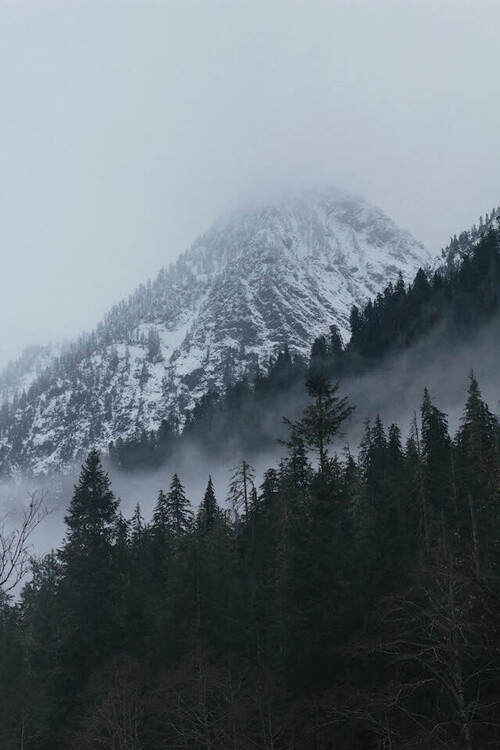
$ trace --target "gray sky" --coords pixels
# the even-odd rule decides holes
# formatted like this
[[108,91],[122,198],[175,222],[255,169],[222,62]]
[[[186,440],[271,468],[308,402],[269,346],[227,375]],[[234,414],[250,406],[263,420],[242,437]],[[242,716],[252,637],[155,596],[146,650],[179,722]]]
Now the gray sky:
[[91,327],[111,305],[176,257],[228,204],[286,186],[328,180],[362,193],[436,251],[452,233],[465,228],[500,201],[500,102],[496,80],[500,64],[500,2],[496,0],[232,0],[0,0],[0,366],[30,344],[71,336]]

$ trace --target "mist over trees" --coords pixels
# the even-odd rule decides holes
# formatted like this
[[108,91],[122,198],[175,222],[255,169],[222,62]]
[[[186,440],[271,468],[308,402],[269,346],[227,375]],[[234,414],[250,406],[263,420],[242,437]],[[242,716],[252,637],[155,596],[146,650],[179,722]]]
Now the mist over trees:
[[209,454],[232,453],[239,450],[250,456],[272,450],[277,436],[275,423],[284,412],[298,414],[307,404],[307,391],[304,387],[304,380],[320,376],[333,380],[342,379],[344,383],[363,376],[435,336],[437,350],[443,351],[443,340],[449,350],[470,340],[472,349],[479,331],[497,316],[500,309],[500,252],[499,230],[494,227],[493,214],[478,229],[463,233],[459,244],[452,242],[445,252],[443,264],[433,272],[419,270],[412,284],[406,284],[401,277],[395,285],[391,283],[362,309],[353,306],[351,313],[351,339],[344,344],[335,325],[312,343],[309,361],[291,353],[287,346],[267,363],[264,371],[258,366],[254,373],[228,386],[224,393],[208,392],[186,416],[182,430],[175,418],[166,417],[157,431],[143,432],[125,441],[119,437],[109,444],[109,453],[112,465],[125,470],[160,468],[186,445],[197,445]]
[[[206,456],[225,454],[232,464],[226,497],[217,497],[211,475],[199,497],[187,496],[181,475],[166,476],[148,520],[137,503],[130,518],[125,517],[96,449],[86,457],[65,518],[66,535],[60,548],[30,562],[31,576],[16,600],[3,588],[0,603],[0,746],[9,750],[188,748],[203,750],[280,750],[496,748],[500,742],[500,421],[485,401],[476,374],[471,371],[459,428],[450,432],[447,416],[426,387],[410,424],[384,424],[384,413],[365,420],[361,443],[355,453],[345,446],[344,433],[358,406],[345,395],[346,383],[399,352],[410,351],[431,332],[447,344],[471,336],[498,313],[500,296],[500,237],[491,227],[477,243],[432,273],[419,271],[410,286],[401,280],[351,315],[352,339],[344,346],[336,326],[313,342],[308,363],[284,350],[262,371],[229,385],[223,395],[209,391],[187,415],[182,434],[175,419],[166,416],[157,431],[110,444],[109,461],[122,469],[161,467],[184,443],[203,446]],[[260,486],[248,457],[269,444],[273,424],[283,457],[266,470]],[[23,534],[4,538],[4,550],[21,550],[11,580],[16,583],[26,571],[28,548]],[[26,517],[27,533],[40,518],[36,501]],[[158,343],[153,333],[147,339],[151,362],[158,356]]]
[[3,594],[0,619],[2,650],[0,669],[1,746],[7,748],[239,748],[494,748],[499,744],[500,424],[483,400],[479,384],[472,372],[462,420],[456,435],[450,436],[446,417],[426,391],[405,445],[397,425],[384,426],[381,417],[366,423],[358,458],[342,451],[342,429],[353,407],[323,376],[309,382],[310,403],[300,421],[291,422],[280,463],[266,471],[262,485],[256,488],[252,467],[242,458],[229,478],[228,498],[216,498],[211,478],[197,510],[187,501],[181,479],[174,474],[168,492],[160,491],[151,520],[145,521],[138,505],[131,519],[124,519],[96,450],[86,458],[66,516],[66,536],[61,548],[32,563],[32,576],[16,603]]

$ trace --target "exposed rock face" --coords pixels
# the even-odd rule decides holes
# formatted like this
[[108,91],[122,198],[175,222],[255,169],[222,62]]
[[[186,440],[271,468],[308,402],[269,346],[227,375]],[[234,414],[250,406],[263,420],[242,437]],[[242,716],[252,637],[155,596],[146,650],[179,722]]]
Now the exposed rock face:
[[179,416],[210,388],[218,390],[259,363],[264,366],[269,357],[287,344],[292,352],[308,355],[313,339],[335,323],[346,338],[351,305],[364,303],[401,274],[408,281],[420,266],[428,264],[431,258],[423,246],[394,224],[383,212],[360,199],[331,191],[324,191],[246,211],[240,211],[220,220],[169,268],[162,270],[154,281],[140,286],[130,298],[113,308],[96,330],[53,356],[44,348],[42,365],[36,356],[29,358],[2,387],[7,402],[0,415],[0,470],[5,475],[28,470],[36,473],[57,470],[72,462],[77,451],[95,445],[104,449],[110,440],[157,427],[163,417],[175,411]]

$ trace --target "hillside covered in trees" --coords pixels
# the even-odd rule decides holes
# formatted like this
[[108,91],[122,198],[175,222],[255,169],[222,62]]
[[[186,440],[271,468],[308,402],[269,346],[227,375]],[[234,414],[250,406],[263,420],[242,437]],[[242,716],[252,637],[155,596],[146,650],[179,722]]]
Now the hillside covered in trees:
[[[123,516],[97,449],[87,454],[65,518],[66,534],[61,547],[31,562],[31,576],[16,600],[3,591],[0,604],[0,748],[25,750],[182,748],[186,750],[352,750],[464,748],[470,750],[499,747],[500,735],[500,422],[485,402],[473,371],[458,430],[450,434],[447,417],[426,391],[410,425],[383,425],[384,414],[366,422],[359,452],[346,450],[342,436],[356,406],[348,397],[349,378],[411,347],[431,333],[448,345],[472,335],[498,312],[500,283],[500,232],[492,228],[461,257],[429,275],[420,270],[410,286],[399,281],[351,316],[352,338],[345,347],[336,327],[314,341],[308,362],[285,350],[270,362],[266,372],[230,385],[223,396],[210,391],[195,406],[182,432],[166,419],[158,431],[110,444],[110,461],[124,469],[159,466],[186,441],[200,442],[215,456],[222,450],[235,459],[226,497],[217,497],[209,476],[204,496],[187,498],[181,476],[174,474],[157,497],[152,517],[145,519],[138,504],[132,518]],[[246,452],[269,443],[273,423],[283,457],[257,482]],[[0,570],[8,569],[8,556],[3,555]],[[287,415],[280,427],[274,415]]]
[[345,345],[336,326],[332,325],[328,334],[313,341],[309,359],[292,354],[286,345],[278,355],[271,357],[264,371],[257,367],[252,377],[245,377],[231,384],[222,392],[212,390],[203,395],[187,415],[182,430],[176,418],[166,415],[158,430],[140,432],[126,440],[119,436],[109,444],[110,463],[122,469],[155,468],[163,465],[186,445],[195,445],[213,454],[237,451],[252,455],[270,450],[276,439],[276,419],[291,408],[298,414],[306,401],[304,381],[308,374],[322,374],[333,380],[341,379],[348,383],[350,378],[369,372],[383,363],[391,363],[391,359],[433,335],[438,349],[451,349],[469,340],[471,345],[481,328],[496,316],[500,308],[500,230],[494,226],[493,213],[481,224],[482,234],[476,229],[465,232],[444,251],[445,262],[432,273],[419,269],[412,283],[406,284],[401,277],[361,308],[354,306],[350,314],[351,338]]
[[3,596],[0,619],[0,746],[6,749],[104,748],[126,750],[145,748],[192,748],[201,750],[379,748],[496,748],[500,741],[499,701],[500,655],[500,425],[482,398],[478,382],[472,373],[461,425],[455,436],[449,436],[446,417],[425,391],[419,414],[404,445],[397,425],[385,429],[381,419],[367,423],[358,458],[338,453],[340,432],[354,407],[322,374],[308,379],[309,402],[299,421],[289,421],[281,462],[267,471],[261,486],[255,487],[252,467],[244,460],[234,468],[227,511],[215,496],[210,478],[196,513],[177,474],[159,495],[151,519],[143,519],[139,505],[131,519],[124,519],[96,450],[87,457],[66,516],[66,536],[61,548],[33,562],[33,576],[16,603]]

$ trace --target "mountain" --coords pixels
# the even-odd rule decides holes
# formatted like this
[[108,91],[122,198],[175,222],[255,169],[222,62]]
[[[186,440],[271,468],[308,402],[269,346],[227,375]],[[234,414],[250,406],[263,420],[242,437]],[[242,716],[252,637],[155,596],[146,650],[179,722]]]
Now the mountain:
[[12,400],[16,395],[28,390],[31,385],[40,373],[48,367],[62,351],[62,347],[58,345],[49,344],[44,346],[37,345],[33,345],[26,348],[17,360],[9,363],[0,374],[0,393],[3,400]]
[[[36,474],[55,471],[71,463],[78,452],[95,445],[102,449],[119,436],[124,438],[156,428],[166,416],[180,421],[206,391],[221,390],[246,373],[252,374],[258,364],[265,369],[270,358],[286,346],[296,355],[308,355],[312,341],[335,323],[345,339],[348,335],[349,312],[353,304],[362,305],[400,275],[412,279],[418,268],[431,262],[427,250],[381,211],[361,199],[328,189],[233,213],[221,219],[170,267],[162,269],[155,280],[139,287],[127,300],[114,307],[92,333],[83,336],[54,356],[46,351],[32,358],[31,366],[10,366],[16,377],[0,379],[0,392],[4,401],[0,416],[0,472],[9,477],[28,470]],[[42,367],[40,356],[49,360]]]
[[486,212],[484,218],[481,216],[478,223],[473,225],[469,230],[462,231],[458,236],[456,234],[451,238],[449,243],[441,252],[441,258],[436,260],[436,268],[440,270],[449,270],[456,266],[462,258],[469,255],[482,236],[487,233],[490,229],[496,229],[500,220],[500,206],[491,210],[491,213]]

